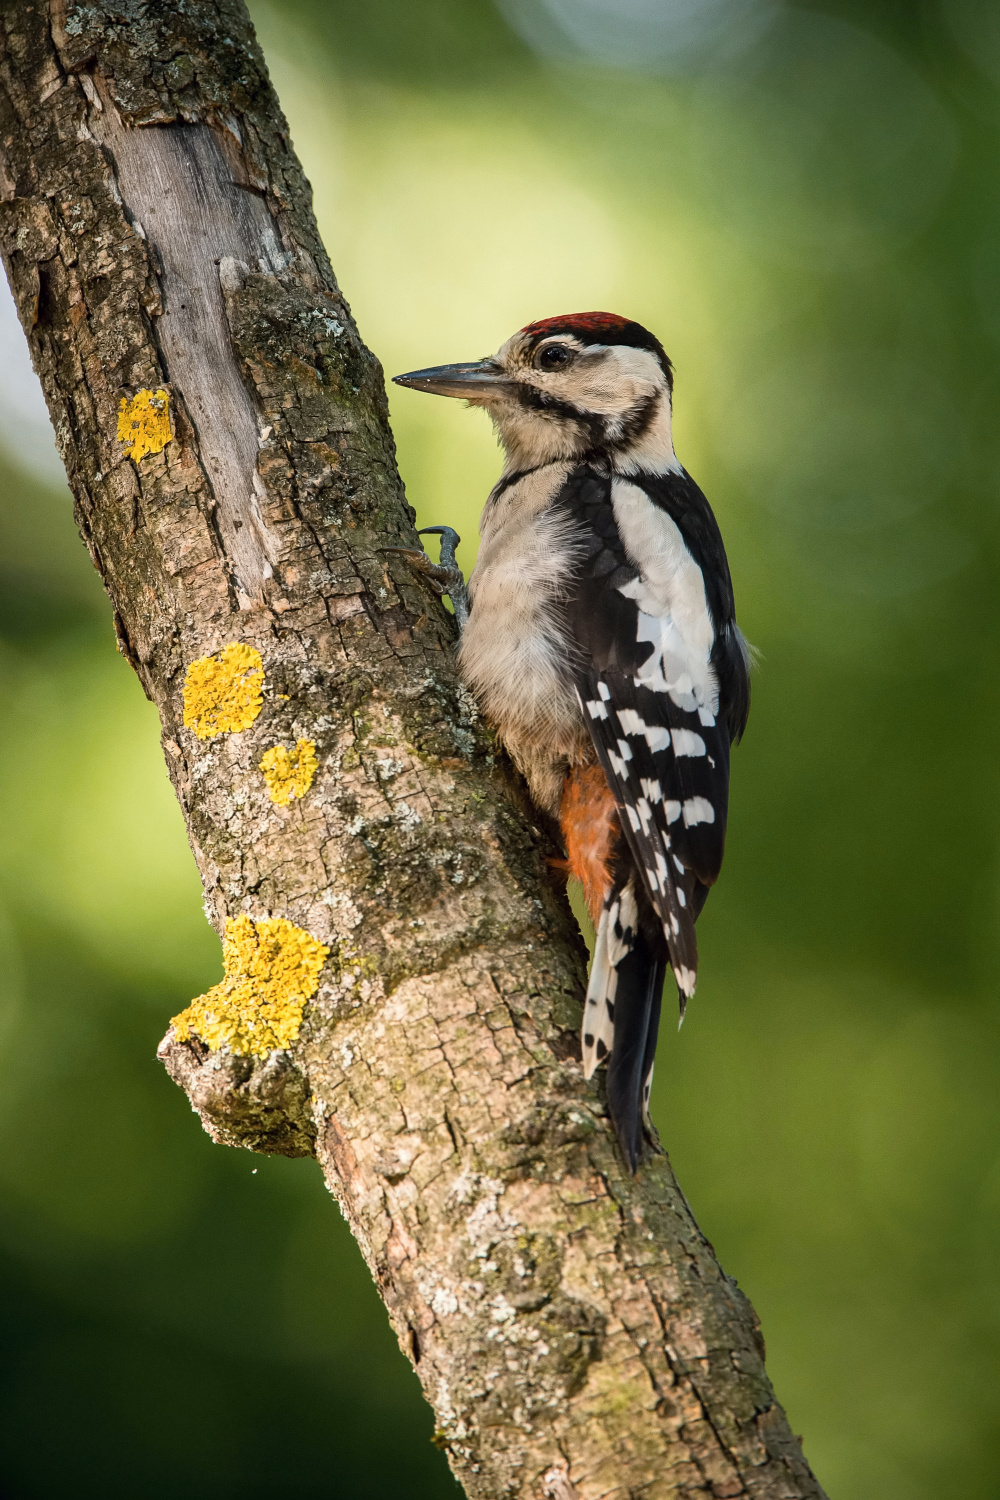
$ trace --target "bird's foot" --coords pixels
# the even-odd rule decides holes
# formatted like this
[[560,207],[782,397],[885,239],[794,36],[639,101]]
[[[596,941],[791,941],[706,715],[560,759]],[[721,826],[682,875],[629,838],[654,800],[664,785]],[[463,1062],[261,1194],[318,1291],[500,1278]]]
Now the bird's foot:
[[463,629],[468,619],[469,612],[467,591],[464,577],[455,559],[455,550],[461,539],[452,527],[435,526],[421,529],[417,535],[436,534],[441,535],[440,552],[440,562],[435,564],[424,550],[397,547],[382,549],[403,556],[412,568],[425,576],[439,595],[447,595],[451,600],[459,630]]

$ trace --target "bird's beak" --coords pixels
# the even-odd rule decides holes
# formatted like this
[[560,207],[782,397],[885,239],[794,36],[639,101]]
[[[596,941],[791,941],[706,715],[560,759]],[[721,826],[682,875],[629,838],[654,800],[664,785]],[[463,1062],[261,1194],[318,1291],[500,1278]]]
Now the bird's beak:
[[462,398],[479,403],[500,397],[509,391],[511,383],[508,376],[490,358],[479,361],[446,365],[415,371],[393,377],[393,383],[414,389],[444,396]]

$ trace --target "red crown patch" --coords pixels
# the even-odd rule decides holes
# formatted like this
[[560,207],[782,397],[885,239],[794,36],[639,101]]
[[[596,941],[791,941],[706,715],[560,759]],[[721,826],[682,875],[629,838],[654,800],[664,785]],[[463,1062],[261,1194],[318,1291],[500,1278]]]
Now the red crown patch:
[[594,311],[574,314],[561,315],[537,321],[528,325],[520,331],[535,336],[544,336],[562,333],[577,334],[585,338],[602,337],[622,332],[629,325],[630,320],[611,313]]

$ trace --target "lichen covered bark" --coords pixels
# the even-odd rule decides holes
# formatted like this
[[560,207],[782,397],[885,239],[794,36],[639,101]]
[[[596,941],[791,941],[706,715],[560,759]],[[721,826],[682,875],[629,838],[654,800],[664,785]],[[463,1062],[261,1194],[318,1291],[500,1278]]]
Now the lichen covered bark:
[[[766,1379],[757,1320],[696,1226],[663,1154],[630,1180],[615,1151],[598,1087],[585,1084],[575,1055],[585,954],[547,864],[552,849],[453,669],[454,626],[430,590],[384,548],[418,544],[395,467],[381,370],[360,339],[317,235],[307,190],[244,9],[236,0],[191,0],[183,7],[105,0],[80,6],[0,3],[0,244],[73,488],[78,522],[111,598],[119,644],[160,713],[166,762],[186,820],[212,923],[233,945],[227,978],[167,1036],[160,1053],[215,1138],[259,1150],[316,1154],[368,1261],[404,1350],[415,1363],[454,1469],[471,1497],[821,1496]],[[286,1045],[255,1057],[246,1032],[211,1021],[229,1003],[252,1022],[256,984]]]

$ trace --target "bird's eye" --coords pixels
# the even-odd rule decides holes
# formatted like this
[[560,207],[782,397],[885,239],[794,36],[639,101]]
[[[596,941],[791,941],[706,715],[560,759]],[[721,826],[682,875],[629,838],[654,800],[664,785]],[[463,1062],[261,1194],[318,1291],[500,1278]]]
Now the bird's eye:
[[567,346],[557,344],[548,346],[541,351],[536,359],[536,366],[543,370],[555,370],[566,366],[572,358],[572,352]]

